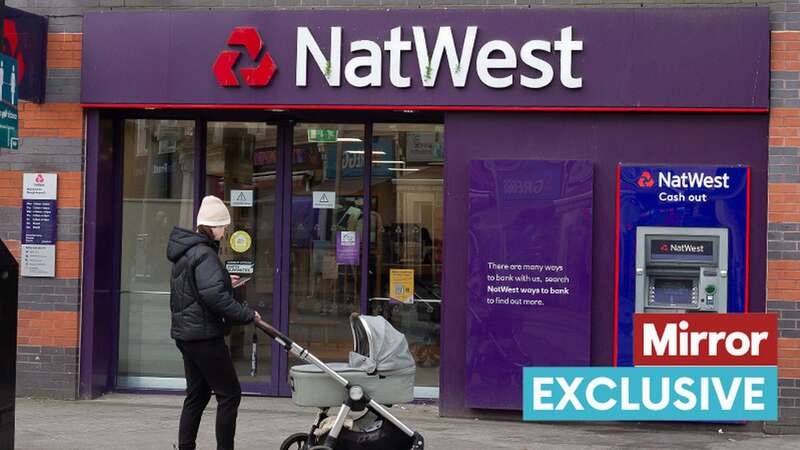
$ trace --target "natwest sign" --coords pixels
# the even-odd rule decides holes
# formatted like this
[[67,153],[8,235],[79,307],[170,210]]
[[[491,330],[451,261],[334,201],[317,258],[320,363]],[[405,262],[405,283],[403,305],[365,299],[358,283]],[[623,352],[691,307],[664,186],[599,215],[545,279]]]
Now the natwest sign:
[[[434,88],[441,68],[445,60],[453,87],[464,88],[469,73],[474,70],[480,80],[487,88],[502,89],[510,87],[516,82],[525,88],[536,89],[548,86],[554,78],[554,67],[536,54],[560,53],[559,80],[564,87],[574,89],[582,87],[582,78],[572,75],[573,53],[583,50],[583,41],[573,39],[573,28],[569,26],[561,29],[560,38],[552,42],[545,40],[528,40],[518,50],[509,42],[499,39],[488,40],[478,48],[476,44],[479,27],[472,25],[466,27],[460,47],[456,45],[452,26],[440,26],[434,40],[429,38],[424,27],[411,26],[411,39],[404,39],[402,27],[394,27],[389,33],[389,38],[381,43],[370,40],[359,40],[351,42],[347,46],[350,56],[344,65],[344,81],[354,87],[382,87],[385,83],[384,78],[388,78],[389,84],[396,88],[410,88],[413,80],[428,88]],[[309,55],[324,75],[328,85],[335,87],[342,85],[343,52],[342,27],[330,27],[330,52],[325,55],[311,30],[307,27],[297,28],[296,86],[308,86]],[[404,70],[402,56],[404,52],[415,52],[415,67]],[[531,69],[535,75],[517,74],[513,73],[521,66]],[[383,57],[388,59],[388,77],[383,76]]]
[[477,9],[291,10],[269,11],[121,11],[87,12],[84,16],[84,36],[80,102],[91,107],[119,105],[164,107],[237,106],[258,108],[505,110],[534,109],[647,109],[701,108],[767,111],[769,104],[769,20],[767,8],[641,9],[525,9],[521,10]]

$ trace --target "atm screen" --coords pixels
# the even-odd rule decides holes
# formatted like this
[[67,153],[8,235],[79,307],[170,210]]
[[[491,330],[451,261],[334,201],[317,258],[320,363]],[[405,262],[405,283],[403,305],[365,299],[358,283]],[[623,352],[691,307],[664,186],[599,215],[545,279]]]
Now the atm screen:
[[663,279],[653,279],[654,295],[653,299],[655,304],[670,305],[690,305],[694,302],[693,289],[693,282],[691,279],[687,280]]

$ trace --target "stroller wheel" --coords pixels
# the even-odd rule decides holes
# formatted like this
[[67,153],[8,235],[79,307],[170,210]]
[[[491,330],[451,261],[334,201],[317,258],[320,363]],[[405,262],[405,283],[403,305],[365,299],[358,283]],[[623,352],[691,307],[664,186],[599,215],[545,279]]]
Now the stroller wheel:
[[283,442],[280,447],[280,450],[308,450],[308,441],[309,435],[306,433],[296,433],[291,435],[286,439]]
[[308,450],[333,450],[332,448],[324,445],[317,445],[312,447]]

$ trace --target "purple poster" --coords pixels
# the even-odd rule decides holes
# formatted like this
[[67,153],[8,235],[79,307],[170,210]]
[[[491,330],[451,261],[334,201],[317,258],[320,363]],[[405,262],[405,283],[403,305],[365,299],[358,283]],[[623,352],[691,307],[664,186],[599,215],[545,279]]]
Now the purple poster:
[[22,201],[22,244],[50,245],[56,243],[57,235],[57,206],[55,200],[31,200],[27,199]]
[[337,233],[336,252],[336,260],[338,265],[355,265],[359,264],[359,257],[360,251],[358,235],[357,231],[341,231]]
[[468,302],[465,403],[469,408],[522,409],[522,368],[540,366],[588,366],[590,361],[590,319],[592,279],[592,233],[593,167],[590,161],[484,160],[472,160],[470,164],[469,213],[469,297]]

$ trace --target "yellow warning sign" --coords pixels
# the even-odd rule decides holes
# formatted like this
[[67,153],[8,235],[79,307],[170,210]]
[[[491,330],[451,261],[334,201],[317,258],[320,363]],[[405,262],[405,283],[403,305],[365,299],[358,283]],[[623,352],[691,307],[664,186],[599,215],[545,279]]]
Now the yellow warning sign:
[[246,231],[240,230],[232,234],[229,241],[231,249],[239,253],[243,253],[250,249],[252,242],[250,235]]
[[412,302],[414,294],[414,269],[390,269],[390,299],[405,303]]

